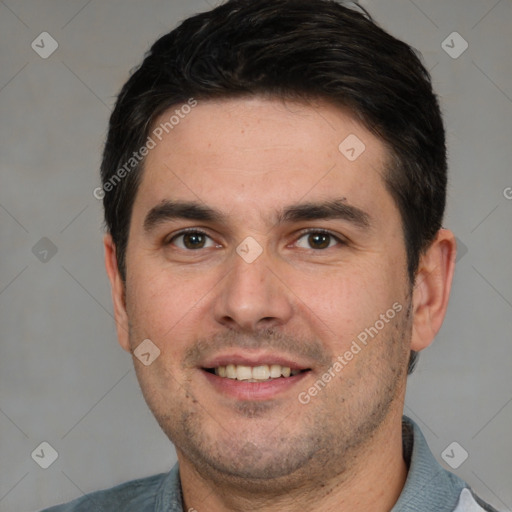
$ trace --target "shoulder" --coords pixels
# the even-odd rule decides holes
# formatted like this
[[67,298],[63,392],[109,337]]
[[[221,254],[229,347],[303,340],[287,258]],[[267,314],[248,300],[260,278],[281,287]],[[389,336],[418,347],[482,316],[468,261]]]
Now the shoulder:
[[403,453],[404,459],[408,465],[409,469],[404,488],[392,512],[416,512],[425,510],[440,512],[497,512],[494,508],[480,500],[471,490],[467,483],[455,474],[448,471],[441,466],[433,455],[419,427],[410,418],[404,417],[402,427]]
[[484,502],[477,496],[468,488],[464,488],[461,492],[457,506],[453,512],[499,512],[488,504]]
[[83,496],[71,502],[46,509],[41,512],[89,512],[91,511],[106,512],[123,510],[125,512],[143,512],[155,509],[155,503],[160,490],[166,478],[170,474],[164,473],[127,482],[111,488],[94,492]]

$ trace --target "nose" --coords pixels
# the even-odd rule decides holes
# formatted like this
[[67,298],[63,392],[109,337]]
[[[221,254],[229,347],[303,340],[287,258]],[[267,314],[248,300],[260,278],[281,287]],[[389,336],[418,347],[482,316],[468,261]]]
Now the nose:
[[283,277],[280,273],[278,265],[264,252],[256,260],[249,263],[236,253],[229,260],[230,270],[224,279],[219,284],[214,302],[214,315],[217,322],[232,329],[250,332],[285,325],[293,315],[293,294],[286,285]]

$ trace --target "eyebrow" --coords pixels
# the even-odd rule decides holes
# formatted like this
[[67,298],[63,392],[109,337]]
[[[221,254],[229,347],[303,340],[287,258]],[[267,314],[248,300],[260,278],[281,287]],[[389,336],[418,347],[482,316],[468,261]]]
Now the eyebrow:
[[371,224],[369,215],[361,209],[347,203],[346,199],[342,198],[338,199],[334,199],[323,202],[314,202],[292,205],[278,214],[277,223],[307,221],[320,219],[325,220],[336,219],[345,220],[350,222],[361,228],[369,228]]
[[209,222],[221,222],[226,219],[223,213],[196,202],[163,200],[163,201],[151,209],[147,214],[144,221],[144,229],[147,233],[151,231],[161,224],[174,219],[185,219]]
[[[346,199],[341,198],[320,202],[310,202],[291,205],[278,212],[276,218],[276,224],[290,223],[303,221],[339,219],[348,221],[360,228],[370,229],[370,216],[363,210],[347,203]],[[194,201],[178,201],[164,200],[149,211],[144,220],[144,231],[150,232],[163,223],[176,219],[184,219],[216,223],[227,223],[228,218],[224,213]]]

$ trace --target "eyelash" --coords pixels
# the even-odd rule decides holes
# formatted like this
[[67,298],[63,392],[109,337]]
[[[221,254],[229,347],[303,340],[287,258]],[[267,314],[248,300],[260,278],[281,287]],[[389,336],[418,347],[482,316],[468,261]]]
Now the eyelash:
[[[331,237],[340,245],[346,245],[347,242],[339,237],[328,230],[323,229],[319,228],[311,228],[300,231],[296,240],[299,240],[305,236],[311,234],[320,234],[327,235]],[[164,245],[171,245],[175,240],[181,236],[192,233],[192,234],[196,234],[211,238],[206,232],[196,228],[189,228],[181,231],[172,236]],[[309,249],[316,252],[320,251],[324,251],[333,247],[328,247],[324,249],[315,249],[311,248]],[[194,249],[182,249],[187,251],[194,252]]]

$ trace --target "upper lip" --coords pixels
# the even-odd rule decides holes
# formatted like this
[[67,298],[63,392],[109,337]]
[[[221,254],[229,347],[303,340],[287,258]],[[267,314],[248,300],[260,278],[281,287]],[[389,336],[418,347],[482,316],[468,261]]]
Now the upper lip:
[[233,351],[218,354],[204,361],[200,366],[207,369],[214,368],[221,366],[226,366],[229,364],[251,366],[251,367],[276,364],[284,367],[288,367],[292,370],[303,370],[312,368],[307,362],[302,361],[298,358],[294,358],[286,355],[274,353],[256,353],[252,354]]

